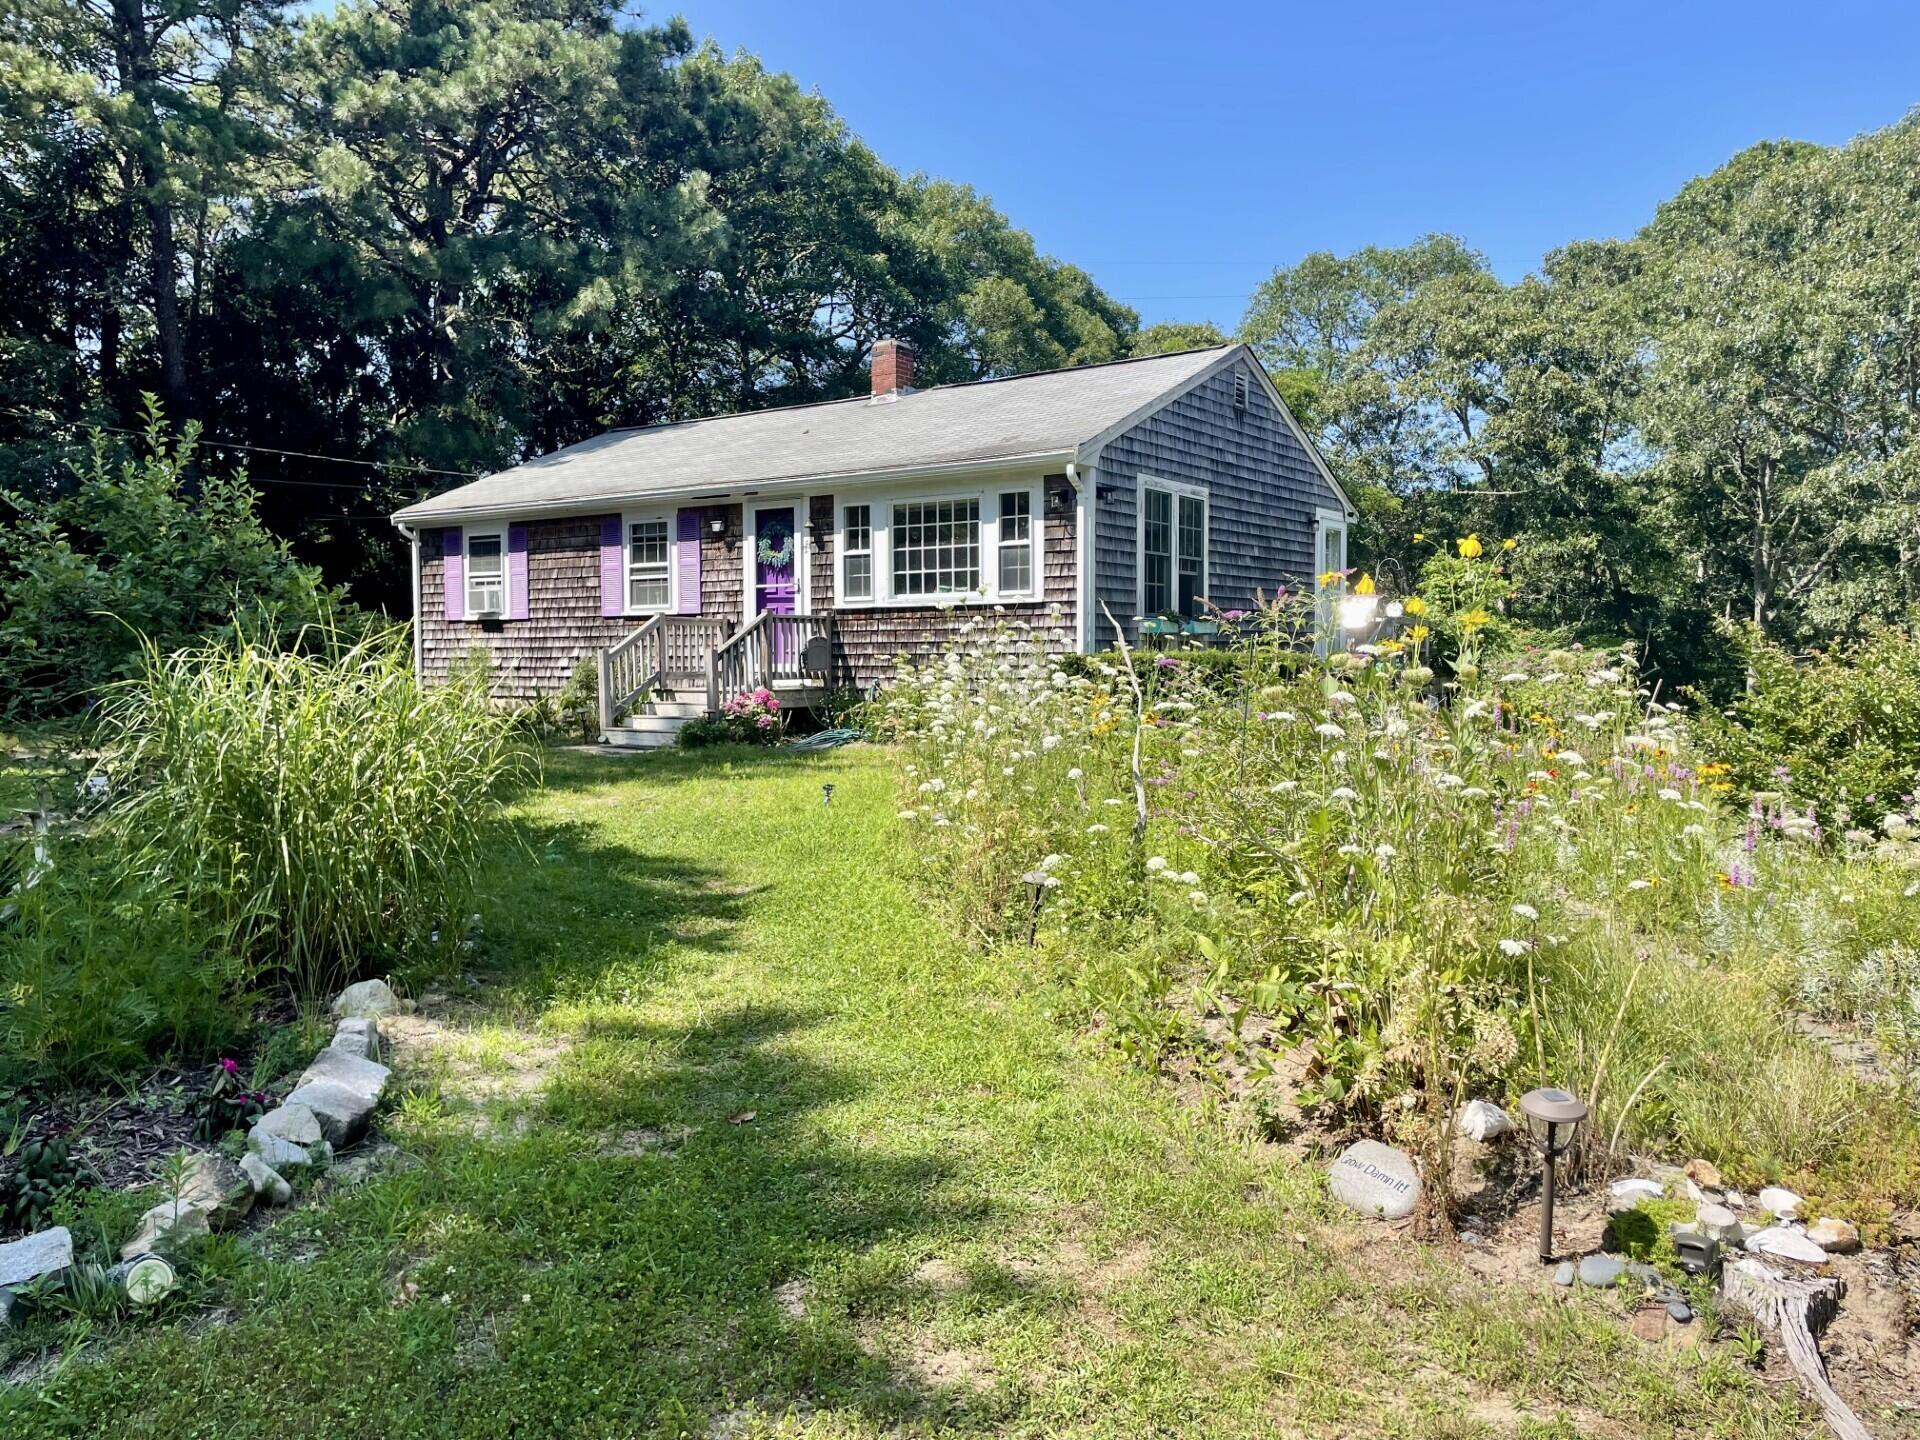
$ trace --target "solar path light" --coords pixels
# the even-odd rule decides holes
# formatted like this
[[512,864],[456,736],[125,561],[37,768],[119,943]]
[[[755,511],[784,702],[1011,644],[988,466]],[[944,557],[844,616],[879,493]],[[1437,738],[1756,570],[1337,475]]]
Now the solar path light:
[[1543,1199],[1539,1254],[1542,1263],[1549,1263],[1553,1257],[1552,1231],[1557,1158],[1570,1149],[1581,1123],[1589,1115],[1589,1106],[1568,1092],[1555,1088],[1537,1088],[1524,1095],[1519,1103],[1529,1130],[1542,1155]]

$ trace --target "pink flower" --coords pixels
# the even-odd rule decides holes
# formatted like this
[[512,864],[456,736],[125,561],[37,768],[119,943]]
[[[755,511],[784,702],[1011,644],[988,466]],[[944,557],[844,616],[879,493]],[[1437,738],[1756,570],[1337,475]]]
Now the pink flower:
[[237,1075],[238,1071],[238,1066],[236,1061],[231,1058],[222,1058],[220,1064],[223,1070],[228,1074],[233,1075]]

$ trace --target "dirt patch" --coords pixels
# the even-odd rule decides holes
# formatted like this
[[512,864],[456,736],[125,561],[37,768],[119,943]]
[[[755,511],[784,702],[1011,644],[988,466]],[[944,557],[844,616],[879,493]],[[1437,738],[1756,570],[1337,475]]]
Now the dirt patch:
[[945,1260],[936,1257],[927,1260],[917,1267],[910,1278],[914,1285],[940,1295],[951,1295],[961,1290],[966,1282],[964,1274],[957,1268]]
[[916,1339],[908,1348],[903,1360],[903,1369],[919,1384],[930,1389],[955,1388],[982,1392],[992,1387],[995,1372],[990,1360],[979,1352],[941,1346],[929,1340]]
[[527,1029],[501,1026],[479,1007],[449,1003],[443,1006],[424,1005],[415,1014],[384,1017],[380,1023],[392,1068],[434,1080],[445,1097],[481,1104],[491,1101],[522,1099],[540,1094],[570,1049],[571,1041]]
[[773,1290],[772,1297],[776,1305],[787,1318],[797,1320],[805,1318],[812,1289],[811,1284],[803,1279],[796,1278],[785,1282]]

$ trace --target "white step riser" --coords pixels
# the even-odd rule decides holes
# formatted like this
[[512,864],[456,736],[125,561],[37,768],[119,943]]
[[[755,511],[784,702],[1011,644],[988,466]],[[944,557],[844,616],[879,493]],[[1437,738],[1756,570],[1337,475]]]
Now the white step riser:
[[645,731],[622,727],[607,732],[607,743],[618,747],[640,749],[672,748],[676,743],[677,731]]

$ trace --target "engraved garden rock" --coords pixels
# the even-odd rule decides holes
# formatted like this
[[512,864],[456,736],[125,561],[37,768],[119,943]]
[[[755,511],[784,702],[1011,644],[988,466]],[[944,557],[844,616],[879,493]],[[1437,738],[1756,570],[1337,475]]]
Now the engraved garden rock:
[[304,1105],[313,1113],[327,1142],[336,1147],[349,1146],[365,1135],[391,1072],[385,1066],[332,1047],[322,1051],[302,1075],[296,1088],[286,1098],[287,1106]]
[[1381,1218],[1401,1218],[1411,1213],[1417,1202],[1420,1184],[1418,1171],[1412,1158],[1402,1151],[1373,1140],[1362,1140],[1346,1148],[1330,1166],[1330,1189],[1338,1200],[1360,1213]]

